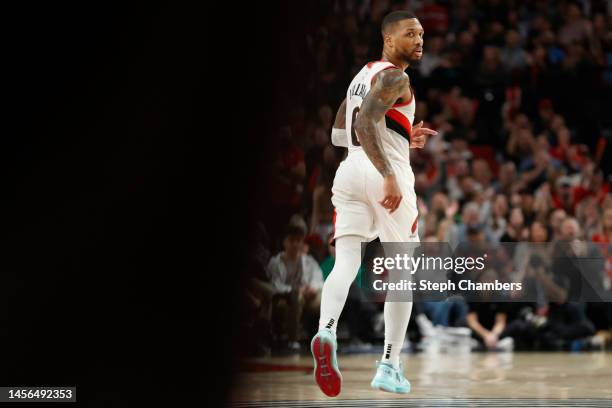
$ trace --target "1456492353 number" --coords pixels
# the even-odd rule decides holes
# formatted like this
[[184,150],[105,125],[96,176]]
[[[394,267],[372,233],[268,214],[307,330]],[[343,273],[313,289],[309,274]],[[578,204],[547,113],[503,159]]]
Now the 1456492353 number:
[[64,400],[73,398],[73,390],[68,388],[64,389],[60,388],[16,388],[8,388],[8,399],[43,399]]

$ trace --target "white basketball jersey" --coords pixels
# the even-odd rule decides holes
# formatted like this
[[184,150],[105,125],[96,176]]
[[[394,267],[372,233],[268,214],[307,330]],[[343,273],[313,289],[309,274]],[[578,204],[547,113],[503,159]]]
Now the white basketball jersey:
[[[414,121],[415,105],[414,93],[412,93],[412,99],[406,103],[396,104],[386,112],[385,117],[377,125],[385,152],[390,160],[400,161],[409,164],[409,145],[412,123]],[[371,88],[372,80],[376,74],[386,69],[396,68],[393,64],[387,61],[375,61],[365,65],[352,81],[348,89],[346,99],[346,124],[349,154],[362,150],[356,133],[353,127],[353,122],[357,116],[364,98]]]

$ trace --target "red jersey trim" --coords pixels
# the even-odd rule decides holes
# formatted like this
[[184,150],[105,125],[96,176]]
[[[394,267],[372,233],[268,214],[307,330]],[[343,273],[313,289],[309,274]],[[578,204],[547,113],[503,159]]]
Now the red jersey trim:
[[407,117],[398,111],[394,109],[391,109],[387,111],[385,115],[397,123],[405,130],[409,137],[411,136],[411,126],[410,122]]

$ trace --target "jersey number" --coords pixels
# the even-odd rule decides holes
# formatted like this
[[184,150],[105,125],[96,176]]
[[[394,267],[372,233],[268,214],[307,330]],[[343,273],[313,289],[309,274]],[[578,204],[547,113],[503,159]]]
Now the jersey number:
[[357,114],[358,113],[360,109],[359,107],[355,107],[352,113],[351,128],[351,140],[353,145],[356,146],[361,146],[356,133],[354,126]]

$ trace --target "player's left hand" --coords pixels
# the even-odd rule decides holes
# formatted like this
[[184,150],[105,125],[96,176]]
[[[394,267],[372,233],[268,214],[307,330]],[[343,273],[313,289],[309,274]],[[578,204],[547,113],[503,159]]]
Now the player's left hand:
[[437,131],[427,128],[422,127],[424,122],[422,121],[415,125],[412,129],[410,140],[410,148],[423,148],[426,142],[426,136],[437,135],[438,133]]

